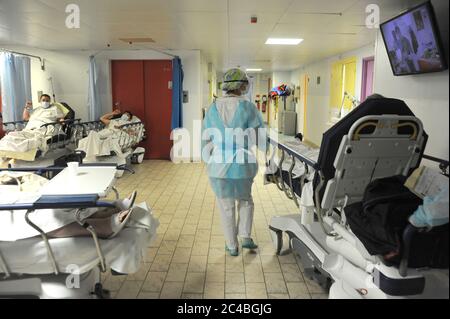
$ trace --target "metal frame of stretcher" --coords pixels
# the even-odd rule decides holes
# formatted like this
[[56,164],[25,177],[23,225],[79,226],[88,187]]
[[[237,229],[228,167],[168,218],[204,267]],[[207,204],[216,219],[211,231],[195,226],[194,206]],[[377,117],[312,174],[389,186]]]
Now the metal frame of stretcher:
[[[82,133],[81,119],[68,119],[57,122],[48,123],[41,126],[40,128],[45,128],[45,133],[44,135],[47,139],[48,151],[42,156],[38,150],[33,162],[18,160],[16,161],[15,166],[30,166],[34,163],[33,165],[43,165],[44,162],[56,160],[56,157],[67,154],[72,151],[68,148],[71,146],[76,146],[78,142],[82,137]],[[15,122],[2,123],[6,129],[9,126],[13,125],[16,131],[21,131],[27,122],[25,121],[19,121]],[[47,133],[52,132],[51,136]],[[51,162],[48,166],[53,165]],[[61,152],[58,150],[64,150]]]
[[[305,169],[305,173],[300,178],[300,186],[301,190],[305,184],[306,177],[309,173],[310,169],[315,170],[319,169],[318,168],[317,162],[287,146],[269,137],[268,140],[270,144],[281,151],[281,155],[279,164],[279,168],[275,174],[273,174],[274,182],[277,186],[279,190],[284,192],[288,199],[293,200],[297,207],[301,207],[298,201],[297,195],[294,190],[293,181],[294,180],[293,173],[297,160],[303,165]],[[282,167],[286,157],[286,152],[289,156],[291,161],[290,167],[288,171],[288,185],[286,185],[283,175]],[[305,145],[301,142],[299,142],[300,145]],[[266,161],[267,159],[267,153],[266,155]]]
[[[292,171],[296,159],[316,170],[316,174],[320,177],[320,182],[314,190],[316,221],[309,225],[303,224],[300,214],[273,218],[269,226],[276,248],[277,254],[281,254],[283,244],[282,233],[286,232],[290,236],[289,245],[292,250],[298,252],[305,269],[305,273],[317,281],[325,288],[332,288],[334,297],[349,297],[362,298],[358,293],[350,293],[341,287],[347,285],[346,279],[339,278],[340,274],[331,274],[328,270],[346,258],[333,251],[336,247],[328,247],[332,241],[338,241],[342,237],[354,242],[354,235],[349,235],[345,218],[344,207],[361,199],[366,185],[373,179],[400,174],[408,176],[412,168],[419,166],[426,143],[426,139],[422,124],[417,118],[409,116],[384,115],[386,116],[367,116],[358,120],[343,139],[335,160],[336,173],[334,178],[325,183],[323,175],[317,163],[276,141],[270,140],[270,143],[282,151],[281,166],[286,153],[292,157],[292,166],[288,173],[291,190],[287,191],[281,172],[276,178],[278,187],[285,192],[289,199],[292,193],[297,200],[292,185]],[[405,249],[401,257],[400,267],[387,267],[374,260],[370,274],[362,272],[362,276],[373,277],[375,286],[372,292],[372,297],[381,298],[396,296],[421,295],[425,290],[425,276],[414,269],[408,269],[409,248],[413,235],[418,230],[411,225],[406,228],[403,236]],[[410,140],[401,138],[393,143],[386,131],[390,129],[392,136],[401,135],[393,132],[406,126],[413,127],[413,133]],[[353,178],[350,169],[360,170],[366,164],[375,166],[371,175],[358,180],[357,175]],[[362,135],[363,130],[374,126],[379,136]],[[448,162],[440,161],[443,172],[448,169]],[[372,162],[363,151],[375,156],[376,161]],[[396,156],[401,159],[399,163],[395,163]],[[319,196],[325,187],[323,199]],[[424,159],[435,160],[427,155]],[[390,151],[379,151],[387,147]],[[361,270],[355,267],[355,274]],[[426,293],[431,293],[428,286]],[[368,259],[372,258],[366,251]],[[337,280],[339,284],[331,284]],[[379,152],[374,152],[373,148]]]
[[[58,268],[56,260],[48,238],[44,231],[31,221],[29,216],[34,210],[53,209],[76,209],[75,214],[76,222],[90,233],[93,239],[98,257],[100,261],[99,267],[101,272],[104,273],[107,271],[105,258],[100,245],[97,233],[91,225],[81,219],[81,213],[83,209],[92,208],[115,208],[114,203],[100,200],[99,194],[87,194],[83,195],[45,195],[41,196],[35,201],[31,203],[21,203],[4,205],[0,203],[0,214],[2,211],[27,210],[25,217],[26,223],[36,230],[40,235],[45,244],[46,250],[54,270],[54,275],[59,276],[61,273]],[[60,171],[64,169],[55,167],[49,168],[18,168],[0,169],[0,172],[4,171],[11,172],[36,172],[43,173],[51,171]],[[97,297],[104,298],[109,296],[109,292],[103,289],[100,279],[96,284],[94,292]],[[0,251],[0,269],[3,270],[6,279],[10,278],[12,274],[9,270],[7,264]],[[118,167],[114,164],[109,164],[104,163],[100,164],[85,164],[80,167],[115,167],[119,170],[126,169],[122,167]],[[119,199],[119,194],[116,188],[112,185],[111,190],[115,193],[116,199]]]

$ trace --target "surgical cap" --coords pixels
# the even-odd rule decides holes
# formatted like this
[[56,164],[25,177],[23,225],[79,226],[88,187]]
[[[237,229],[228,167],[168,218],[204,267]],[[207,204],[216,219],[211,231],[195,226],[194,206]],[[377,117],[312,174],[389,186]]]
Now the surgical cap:
[[232,69],[228,71],[227,71],[224,76],[223,86],[222,87],[223,91],[231,91],[239,89],[242,85],[249,82],[247,76],[245,72],[239,69]]

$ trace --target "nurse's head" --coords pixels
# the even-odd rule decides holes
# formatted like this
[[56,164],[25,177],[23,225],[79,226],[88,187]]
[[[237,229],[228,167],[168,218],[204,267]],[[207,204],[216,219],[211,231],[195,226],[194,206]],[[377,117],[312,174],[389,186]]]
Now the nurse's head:
[[225,73],[223,83],[222,89],[228,94],[232,94],[240,96],[248,93],[249,85],[249,80],[247,74],[243,71],[239,69],[235,68],[230,70]]

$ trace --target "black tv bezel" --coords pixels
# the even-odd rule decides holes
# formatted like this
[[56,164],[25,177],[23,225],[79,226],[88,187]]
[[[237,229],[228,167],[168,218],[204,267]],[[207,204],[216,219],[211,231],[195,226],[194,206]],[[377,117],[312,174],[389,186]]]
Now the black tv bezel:
[[[394,76],[402,76],[417,75],[435,73],[442,72],[448,69],[448,65],[446,57],[446,53],[442,43],[442,39],[437,20],[434,8],[430,0],[411,8],[404,12],[384,22],[380,26],[380,30],[388,57],[389,62]],[[406,73],[397,74],[389,54],[388,44],[385,35],[383,31],[383,26],[395,20],[422,7],[427,7],[430,17],[432,30],[435,37],[437,49],[439,50],[441,57],[441,62],[443,67],[439,70],[418,72]]]

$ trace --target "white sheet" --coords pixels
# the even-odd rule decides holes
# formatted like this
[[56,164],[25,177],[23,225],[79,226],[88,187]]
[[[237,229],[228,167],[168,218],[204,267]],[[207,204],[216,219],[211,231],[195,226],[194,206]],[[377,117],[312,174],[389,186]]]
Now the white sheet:
[[29,120],[25,129],[26,130],[32,130],[40,128],[43,125],[56,122],[59,118],[64,118],[64,113],[56,106],[54,105],[46,109],[40,107],[34,108],[32,112]]
[[[114,270],[124,274],[137,272],[148,246],[155,237],[159,222],[154,218],[149,210],[141,207],[140,214],[133,215],[134,217],[116,238],[109,240],[100,240],[102,250],[107,264]],[[43,241],[40,237],[36,237],[12,242],[0,241],[0,251],[7,265],[9,271],[13,273],[32,274],[53,274],[53,268]],[[70,267],[76,264],[80,273],[84,273],[96,267],[100,261],[92,237],[51,239],[50,242],[60,273],[71,273]]]
[[[137,272],[146,253],[147,248],[156,235],[156,229],[148,230],[127,228],[122,231],[118,237],[110,240],[100,240],[101,248],[105,257],[106,264],[116,271],[120,273],[128,274]],[[40,274],[53,274],[53,268],[49,258],[43,241],[38,238],[19,241],[11,245],[11,243],[0,242],[0,250],[10,272],[35,275]],[[65,238],[63,239],[51,239],[50,244],[54,253],[60,273],[71,273],[69,266],[74,265],[78,267],[80,273],[85,273],[97,266],[100,261],[95,248],[93,238]]]
[[[123,121],[119,119],[111,120],[110,124],[104,129],[99,132],[91,131],[87,137],[79,141],[78,150],[86,152],[86,158],[87,162],[95,161],[96,157],[101,156],[109,156],[113,152],[120,158],[126,158],[125,150],[120,147],[119,142],[124,131],[117,128],[123,125],[140,122],[139,118],[133,117],[132,121]],[[131,138],[137,138],[139,141],[142,137],[142,131],[139,136],[134,136],[130,135]]]
[[[0,211],[0,241],[8,241],[12,242],[35,237],[41,235],[25,221],[26,210],[19,210],[17,211]],[[45,233],[52,232],[72,223],[76,222],[75,209],[45,209],[33,211],[29,216],[29,219]],[[148,209],[145,203],[140,203],[134,210],[129,223],[131,225],[135,223],[149,227],[151,223],[148,216]],[[8,199],[8,203],[28,203],[36,200],[40,197],[34,193],[21,193],[21,197],[11,198]],[[98,208],[90,208],[82,211],[80,215],[82,220],[88,218],[97,212]],[[4,204],[5,200],[3,195],[0,199]]]
[[42,128],[42,125],[56,122],[58,118],[63,118],[64,114],[55,105],[47,109],[40,107],[34,109],[27,125],[23,131],[13,131],[4,136],[0,141],[0,150],[5,151],[26,152],[35,149],[39,149],[44,153],[48,151],[47,140],[54,135],[54,127]]
[[105,129],[99,132],[91,131],[87,137],[79,141],[78,150],[86,153],[86,159],[89,160],[95,159],[98,156],[110,156],[112,151],[118,156],[123,156],[122,150],[119,145],[118,135],[118,131],[116,132],[113,130]]
[[48,147],[46,141],[50,137],[46,135],[46,131],[45,127],[40,129],[32,130],[14,131],[9,133],[3,137],[0,141],[0,150],[5,151],[26,152],[33,149],[38,149],[44,152],[47,151]]

